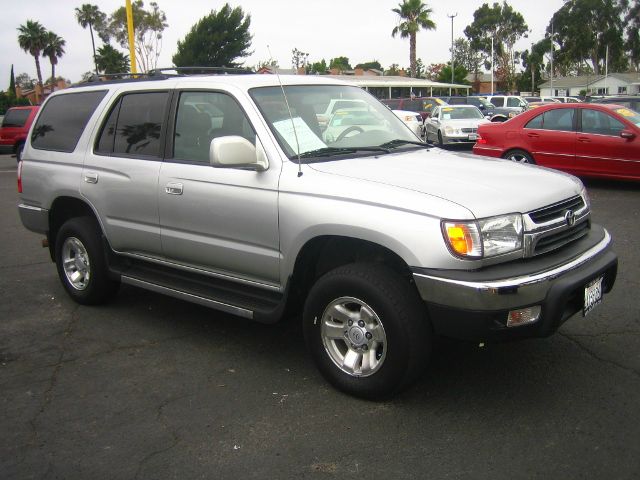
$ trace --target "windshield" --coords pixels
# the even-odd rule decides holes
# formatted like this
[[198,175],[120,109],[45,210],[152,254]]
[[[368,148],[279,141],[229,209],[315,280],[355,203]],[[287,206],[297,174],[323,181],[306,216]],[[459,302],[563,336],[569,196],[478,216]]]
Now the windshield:
[[27,109],[10,109],[6,114],[3,120],[2,125],[4,127],[20,127],[24,126],[29,116],[31,110]]
[[640,114],[637,112],[628,108],[618,108],[614,110],[614,111],[625,118],[625,119],[639,127],[640,127]]
[[352,152],[357,151],[367,154],[388,152],[389,144],[397,148],[415,148],[419,140],[391,110],[359,87],[335,85],[298,85],[284,87],[291,114],[290,116],[281,87],[262,87],[251,89],[250,94],[260,110],[279,143],[289,158],[297,161],[297,155],[313,158],[317,151],[319,156],[328,152]]
[[484,117],[478,108],[473,106],[466,106],[462,107],[443,107],[441,110],[441,120],[455,120],[478,119],[483,119]]

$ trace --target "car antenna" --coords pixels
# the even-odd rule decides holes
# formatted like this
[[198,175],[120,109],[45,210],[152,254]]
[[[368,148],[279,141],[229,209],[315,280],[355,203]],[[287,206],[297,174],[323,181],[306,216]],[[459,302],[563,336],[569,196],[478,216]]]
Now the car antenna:
[[[291,122],[294,135],[296,143],[296,151],[298,159],[298,172],[297,176],[302,177],[301,162],[300,147],[297,132],[288,100],[282,83],[278,71],[278,67],[273,67],[275,71],[285,102],[289,115]],[[267,47],[270,57],[273,58],[269,44]]]

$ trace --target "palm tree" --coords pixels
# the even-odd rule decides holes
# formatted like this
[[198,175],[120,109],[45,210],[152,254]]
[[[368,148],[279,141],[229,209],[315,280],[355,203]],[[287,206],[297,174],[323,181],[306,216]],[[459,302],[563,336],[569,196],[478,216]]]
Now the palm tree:
[[55,79],[55,67],[58,62],[58,58],[61,58],[65,52],[64,47],[66,43],[64,39],[63,39],[53,32],[49,31],[46,35],[46,44],[43,50],[43,56],[49,58],[51,65],[51,75],[52,83],[51,90],[54,91]]
[[421,0],[403,0],[403,3],[399,4],[397,8],[391,10],[399,15],[399,24],[392,30],[392,37],[394,37],[399,33],[401,38],[409,38],[410,42],[410,61],[411,77],[415,77],[416,73],[416,35],[420,29],[431,30],[435,29],[436,25],[429,17],[433,10],[427,7]]
[[96,61],[100,71],[106,74],[125,73],[129,71],[129,61],[128,57],[114,48],[110,44],[106,44],[97,50]]
[[79,24],[84,28],[89,27],[92,42],[93,54],[96,75],[98,72],[98,68],[96,60],[96,51],[93,31],[94,27],[98,29],[102,28],[104,26],[106,19],[106,14],[100,11],[98,6],[89,4],[84,4],[79,8],[75,8],[76,18]]
[[47,31],[39,22],[29,20],[18,28],[19,33],[18,40],[20,48],[32,55],[35,59],[38,82],[41,89],[43,88],[42,77],[39,59],[42,51],[46,45],[46,39]]

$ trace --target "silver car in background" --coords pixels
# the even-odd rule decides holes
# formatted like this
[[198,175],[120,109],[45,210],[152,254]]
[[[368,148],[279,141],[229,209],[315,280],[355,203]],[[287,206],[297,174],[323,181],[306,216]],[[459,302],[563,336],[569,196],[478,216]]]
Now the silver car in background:
[[406,124],[409,128],[418,138],[422,138],[423,125],[423,121],[422,116],[418,113],[410,111],[402,110],[392,110],[395,115]]
[[476,106],[468,105],[446,105],[437,107],[433,110],[432,115],[424,121],[424,133],[426,142],[437,142],[439,146],[456,143],[474,143],[477,138],[477,132],[479,124],[490,123]]

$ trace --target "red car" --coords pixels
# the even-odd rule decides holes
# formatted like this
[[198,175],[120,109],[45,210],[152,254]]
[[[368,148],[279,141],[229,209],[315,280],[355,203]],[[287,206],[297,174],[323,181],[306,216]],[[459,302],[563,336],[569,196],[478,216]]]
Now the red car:
[[640,114],[623,106],[606,104],[572,103],[546,105],[525,112],[504,123],[493,123],[480,126],[478,132],[479,137],[473,148],[475,154],[508,159],[524,163],[532,163],[565,171],[578,176],[618,179],[640,180]]
[[38,106],[26,106],[22,107],[15,107],[8,109],[0,127],[0,152],[5,153],[15,153],[19,162],[21,156],[23,147],[31,126],[39,108]]

